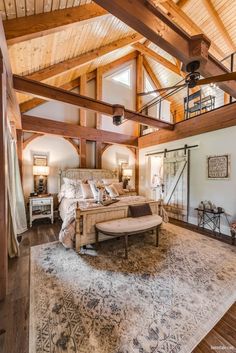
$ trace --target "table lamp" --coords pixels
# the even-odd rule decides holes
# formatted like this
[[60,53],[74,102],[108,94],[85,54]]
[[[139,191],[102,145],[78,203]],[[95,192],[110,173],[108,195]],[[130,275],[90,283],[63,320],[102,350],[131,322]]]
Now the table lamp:
[[33,168],[33,174],[35,178],[34,182],[35,192],[37,192],[39,194],[46,194],[47,192],[47,177],[49,174],[49,167],[47,166],[40,166],[34,165]]

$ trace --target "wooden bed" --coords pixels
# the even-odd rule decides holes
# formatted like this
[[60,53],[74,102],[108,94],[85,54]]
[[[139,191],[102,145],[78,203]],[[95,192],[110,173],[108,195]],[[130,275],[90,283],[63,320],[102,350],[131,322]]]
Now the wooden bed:
[[[138,196],[129,196],[127,197],[121,197],[119,202],[106,206],[96,205],[88,202],[88,204],[83,207],[79,206],[79,201],[76,210],[76,227],[75,231],[76,251],[80,251],[81,246],[96,243],[95,224],[114,219],[125,218],[129,216],[129,205],[140,204],[145,202],[149,202],[153,214],[159,214],[159,202],[145,199],[144,197]],[[115,178],[114,174],[109,170],[97,169],[68,169],[60,172],[60,187],[63,183],[63,178],[66,177],[71,179],[90,180],[98,180]],[[103,235],[99,237],[99,241],[101,241],[109,238],[109,236]],[[82,202],[86,204],[86,200]]]

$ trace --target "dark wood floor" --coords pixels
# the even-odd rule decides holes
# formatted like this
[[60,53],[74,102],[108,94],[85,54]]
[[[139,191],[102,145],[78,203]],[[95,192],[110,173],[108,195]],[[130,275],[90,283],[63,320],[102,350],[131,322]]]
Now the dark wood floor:
[[[17,259],[10,260],[9,269],[9,286],[8,295],[5,302],[0,303],[0,353],[33,353],[28,351],[29,317],[29,257],[30,247],[32,246],[57,240],[60,226],[60,224],[56,223],[52,225],[48,223],[38,223],[22,237],[21,248],[21,256]],[[230,309],[214,328],[197,347],[194,351],[194,353],[236,353],[236,303]]]

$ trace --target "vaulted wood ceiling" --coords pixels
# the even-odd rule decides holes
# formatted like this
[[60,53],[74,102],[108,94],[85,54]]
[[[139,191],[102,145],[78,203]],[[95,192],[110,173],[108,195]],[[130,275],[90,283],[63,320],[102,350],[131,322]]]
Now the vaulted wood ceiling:
[[[128,26],[112,15],[108,13],[89,0],[36,0],[0,0],[0,8],[4,21],[9,48],[9,52],[13,73],[37,79],[56,86],[62,86],[84,74],[94,70],[136,50],[144,54],[145,59],[151,68],[161,86],[174,84],[183,78],[178,61],[173,57],[149,41],[146,41]],[[236,1],[230,0],[149,0],[153,4],[161,8],[172,20],[183,28],[188,33],[192,35],[204,32],[212,42],[210,51],[217,59],[221,60],[236,49],[236,28],[235,23]],[[181,112],[184,93],[180,93],[172,98],[172,109]],[[18,98],[21,103],[30,99],[28,95],[18,94]],[[24,34],[25,23],[29,23],[29,30]],[[32,30],[32,23],[36,25]]]

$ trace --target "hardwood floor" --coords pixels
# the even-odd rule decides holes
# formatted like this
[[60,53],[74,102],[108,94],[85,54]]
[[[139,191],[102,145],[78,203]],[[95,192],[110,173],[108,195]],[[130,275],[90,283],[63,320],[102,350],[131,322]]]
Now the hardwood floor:
[[[6,300],[0,304],[0,353],[35,353],[33,352],[28,352],[29,316],[29,273],[30,265],[29,261],[30,247],[44,243],[51,242],[57,240],[60,227],[59,223],[50,224],[45,221],[45,223],[37,223],[28,231],[23,235],[20,247],[21,249],[21,254],[20,258],[10,260],[9,269],[9,283],[8,294]],[[236,302],[213,329],[195,349],[193,353],[236,353]]]

